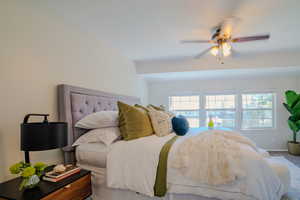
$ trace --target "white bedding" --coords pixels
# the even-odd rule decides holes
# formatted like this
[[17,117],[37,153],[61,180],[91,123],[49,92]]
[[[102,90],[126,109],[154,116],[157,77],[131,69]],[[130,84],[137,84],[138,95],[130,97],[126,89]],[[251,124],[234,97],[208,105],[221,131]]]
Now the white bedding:
[[109,149],[109,147],[102,143],[85,143],[87,144],[82,144],[76,147],[76,153],[77,165],[80,166],[91,166],[101,168],[106,168],[106,159]]
[[[246,178],[227,184],[215,186],[201,184],[186,178],[176,169],[172,168],[168,168],[167,180],[169,193],[183,193],[215,198],[219,198],[224,200],[228,199],[261,200],[279,200],[289,186],[289,176],[288,171],[284,166],[276,167],[276,164],[269,162],[267,158],[259,157],[246,147],[244,147],[246,150],[242,160],[243,165],[247,173]],[[107,183],[109,187],[121,189],[127,189],[151,196],[154,194],[153,187],[155,183],[156,172],[160,150],[165,143],[174,136],[174,133],[164,137],[150,136],[130,141],[120,141],[113,144],[107,158]],[[176,148],[180,140],[177,140],[170,151],[169,158],[169,162],[175,154]],[[251,162],[257,159],[261,159],[261,162]],[[277,171],[280,171],[281,175],[278,175]]]
[[[155,197],[151,197],[135,193],[137,192],[126,190],[122,190],[110,188],[107,187],[106,178],[106,168],[96,168],[92,166],[83,166],[83,169],[90,170],[92,173],[92,192],[93,190],[92,199],[95,200],[161,200],[161,198]],[[180,194],[168,193],[164,200],[218,200],[214,198],[214,199],[196,195],[184,194]],[[280,176],[282,181],[290,179],[289,175],[285,166],[282,168],[278,167],[271,165],[277,171]],[[283,167],[283,164],[275,158],[270,158],[276,163]],[[285,185],[288,187],[288,184]]]

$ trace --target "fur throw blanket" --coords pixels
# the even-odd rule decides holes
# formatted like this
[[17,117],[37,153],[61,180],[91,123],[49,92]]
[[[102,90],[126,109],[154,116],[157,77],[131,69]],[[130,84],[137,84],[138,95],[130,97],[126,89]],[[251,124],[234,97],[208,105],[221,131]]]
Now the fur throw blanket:
[[241,148],[245,145],[253,149],[253,151],[258,151],[256,146],[252,141],[236,132],[220,130],[209,130],[186,139],[181,143],[179,145],[175,154],[174,159],[171,160],[171,167],[176,168],[186,177],[201,183],[212,185],[216,185],[225,184],[246,176],[246,173],[241,164],[241,159],[243,148]]

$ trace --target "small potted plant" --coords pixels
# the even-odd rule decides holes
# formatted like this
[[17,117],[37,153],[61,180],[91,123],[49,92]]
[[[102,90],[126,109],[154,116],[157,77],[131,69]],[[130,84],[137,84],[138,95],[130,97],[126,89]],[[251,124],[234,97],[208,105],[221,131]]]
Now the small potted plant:
[[19,187],[19,190],[26,189],[28,189],[36,187],[40,181],[40,177],[42,176],[44,171],[47,166],[44,163],[40,162],[36,163],[33,167],[31,164],[21,161],[21,162],[15,164],[10,167],[9,169],[12,174],[20,174],[22,178],[22,181]]
[[299,132],[300,128],[300,94],[298,94],[294,91],[293,91],[290,90],[285,92],[286,103],[283,103],[284,106],[288,111],[291,114],[289,118],[288,119],[288,124],[290,128],[293,132],[293,140],[288,142],[288,150],[290,154],[295,155],[300,155],[300,143],[298,142],[297,141],[297,133]]

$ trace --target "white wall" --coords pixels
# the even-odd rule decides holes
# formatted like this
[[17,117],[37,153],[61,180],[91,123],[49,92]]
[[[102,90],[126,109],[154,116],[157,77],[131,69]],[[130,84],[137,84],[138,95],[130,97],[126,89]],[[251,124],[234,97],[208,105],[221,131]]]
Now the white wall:
[[[8,171],[10,165],[23,159],[23,154],[20,150],[20,125],[26,113],[49,113],[52,121],[57,119],[57,95],[56,86],[63,83],[110,92],[134,96],[140,96],[144,100],[148,99],[144,81],[137,77],[133,63],[125,58],[101,40],[101,35],[78,29],[74,25],[66,23],[63,19],[58,17],[45,7],[41,5],[41,1],[1,1],[0,11],[1,15],[0,22],[1,29],[0,34],[0,88],[1,92],[0,105],[0,182],[11,177]],[[32,162],[41,161],[48,163],[62,162],[62,153],[58,150],[31,153]]]
[[140,76],[138,76],[138,84],[137,82],[138,86],[139,96],[141,99],[141,103],[142,101],[143,105],[147,105],[148,103],[149,98],[148,93],[149,92],[148,89],[148,84],[146,80],[144,80],[146,79]]
[[288,117],[288,114],[282,105],[284,98],[284,91],[288,89],[298,90],[300,93],[300,86],[299,81],[300,77],[292,76],[279,76],[273,77],[267,76],[265,77],[233,77],[226,79],[191,80],[169,81],[155,82],[149,83],[149,103],[160,105],[159,104],[168,105],[168,96],[182,94],[193,94],[210,93],[228,92],[251,91],[273,91],[277,93],[276,111],[276,129],[273,130],[242,132],[255,141],[259,146],[271,150],[279,150],[286,149],[286,143],[292,132],[288,128],[286,121]]

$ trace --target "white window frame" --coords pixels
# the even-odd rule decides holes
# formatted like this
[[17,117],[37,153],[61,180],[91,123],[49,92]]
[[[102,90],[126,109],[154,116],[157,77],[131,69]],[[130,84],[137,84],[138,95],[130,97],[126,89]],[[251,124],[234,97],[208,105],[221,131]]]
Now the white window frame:
[[[249,92],[242,92],[239,94],[240,98],[239,106],[240,108],[240,121],[239,125],[240,125],[239,129],[243,131],[260,130],[271,130],[276,129],[276,107],[277,103],[276,101],[277,97],[277,93],[273,91],[261,91],[257,92],[253,91]],[[259,127],[243,128],[243,111],[247,111],[245,110],[272,110],[272,127]],[[272,94],[272,107],[271,109],[267,108],[259,108],[261,109],[256,108],[252,109],[246,108],[244,110],[243,105],[242,95],[246,95],[249,94]]]
[[[186,112],[193,111],[198,111],[198,117],[199,115],[198,119],[199,127],[203,126],[201,124],[201,95],[197,94],[192,94],[186,93],[188,94],[179,94],[181,95],[176,94],[168,96],[168,110],[172,112],[172,111],[177,112],[184,112],[188,111]],[[198,96],[199,104],[199,108],[194,110],[190,109],[182,110],[171,110],[170,107],[170,97],[174,97],[175,96],[180,96],[178,97],[183,96],[181,97],[186,96]],[[193,117],[186,117],[188,120],[189,118],[193,119]]]
[[[202,121],[204,126],[206,126],[206,112],[209,111],[234,111],[235,113],[234,123],[234,127],[227,127],[235,130],[237,129],[237,123],[238,113],[237,106],[238,108],[237,101],[237,94],[232,92],[224,92],[222,93],[205,93],[202,95],[203,103],[202,108],[203,112],[203,116]],[[231,108],[227,109],[207,109],[206,106],[206,96],[216,96],[219,95],[221,96],[226,95],[233,95],[234,97],[234,101],[235,101],[234,105],[234,109]]]
[[[257,131],[272,130],[277,128],[277,121],[276,110],[278,105],[277,104],[277,95],[279,91],[275,89],[271,89],[269,90],[246,90],[248,91],[242,90],[231,90],[223,92],[214,92],[188,93],[172,94],[168,95],[168,110],[170,110],[171,111],[169,106],[170,104],[170,97],[175,96],[199,96],[199,110],[198,108],[199,116],[199,127],[207,126],[206,125],[206,111],[205,106],[206,102],[206,96],[209,95],[234,95],[235,97],[235,109],[207,109],[210,110],[235,110],[235,127],[231,129],[235,130],[242,131],[246,134],[248,134],[247,132],[252,130]],[[267,93],[271,93],[273,94],[272,113],[272,127],[266,127],[264,128],[260,127],[252,128],[248,128],[246,129],[242,127],[243,117],[243,110],[245,110],[242,106],[242,95],[245,94],[264,94]],[[194,110],[174,110],[177,111],[196,111]],[[259,110],[257,109],[251,109],[254,110]],[[267,109],[265,110],[269,110],[271,109]],[[257,132],[255,133],[259,133],[261,132]]]

